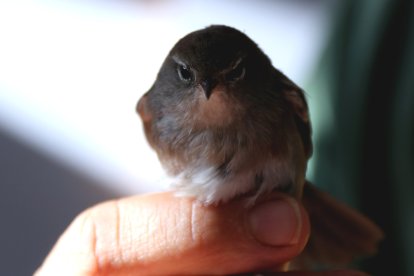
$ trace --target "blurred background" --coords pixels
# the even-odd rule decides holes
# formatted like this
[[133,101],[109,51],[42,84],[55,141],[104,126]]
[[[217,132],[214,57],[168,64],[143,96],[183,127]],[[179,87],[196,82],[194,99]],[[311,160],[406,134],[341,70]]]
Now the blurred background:
[[154,154],[147,145],[135,109],[136,102],[150,87],[163,60],[175,42],[189,32],[213,24],[226,24],[240,29],[257,42],[272,60],[273,64],[306,90],[313,120],[315,151],[308,173],[309,179],[338,198],[359,209],[377,222],[385,231],[386,237],[377,256],[358,263],[360,267],[374,275],[414,275],[414,241],[411,237],[414,230],[414,10],[414,1],[366,0],[317,0],[199,1],[65,0],[0,1],[0,275],[31,275],[44,258],[60,234],[78,213],[97,202],[116,197],[165,189],[163,173]]

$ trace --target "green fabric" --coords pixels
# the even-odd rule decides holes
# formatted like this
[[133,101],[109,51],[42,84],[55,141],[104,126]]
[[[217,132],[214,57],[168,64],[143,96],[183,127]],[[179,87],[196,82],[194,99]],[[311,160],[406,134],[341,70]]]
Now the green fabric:
[[375,275],[414,275],[414,80],[414,1],[406,0],[349,0],[342,1],[338,11],[337,21],[315,76],[311,80],[307,88],[314,127],[315,154],[310,167],[310,178],[313,182],[337,197],[361,210],[379,224],[386,234],[386,238],[381,245],[379,254],[361,263],[363,269]]

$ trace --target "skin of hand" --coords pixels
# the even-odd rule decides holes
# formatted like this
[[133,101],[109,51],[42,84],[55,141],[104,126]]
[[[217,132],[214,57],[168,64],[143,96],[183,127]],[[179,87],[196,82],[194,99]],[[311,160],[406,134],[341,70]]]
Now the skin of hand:
[[[190,198],[174,196],[171,192],[160,193],[135,196],[104,202],[86,210],[76,217],[59,239],[41,266],[34,275],[158,275],[219,275],[240,274],[255,271],[265,271],[264,275],[280,275],[278,271],[285,270],[288,262],[302,251],[309,237],[310,227],[308,217],[302,205],[292,198],[279,193],[274,193],[247,209],[242,198],[220,206],[205,206]],[[281,275],[365,275],[354,271],[337,271],[335,272],[280,272]]]

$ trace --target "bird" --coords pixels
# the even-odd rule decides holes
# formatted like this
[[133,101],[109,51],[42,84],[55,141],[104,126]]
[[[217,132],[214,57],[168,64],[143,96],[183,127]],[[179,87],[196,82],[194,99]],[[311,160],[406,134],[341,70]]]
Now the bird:
[[366,216],[338,201],[306,180],[307,164],[312,155],[312,131],[308,107],[304,91],[284,74],[273,66],[271,61],[255,42],[244,33],[232,27],[221,25],[213,25],[191,32],[178,40],[166,57],[151,88],[138,101],[136,109],[142,121],[145,135],[150,146],[155,150],[162,165],[168,174],[174,178],[172,185],[178,195],[193,197],[200,203],[210,206],[222,204],[241,197],[246,198],[246,206],[254,205],[256,201],[274,191],[279,191],[302,201],[309,214],[312,232],[302,257],[298,258],[297,264],[345,265],[352,261],[355,257],[374,254],[383,235],[382,230]]

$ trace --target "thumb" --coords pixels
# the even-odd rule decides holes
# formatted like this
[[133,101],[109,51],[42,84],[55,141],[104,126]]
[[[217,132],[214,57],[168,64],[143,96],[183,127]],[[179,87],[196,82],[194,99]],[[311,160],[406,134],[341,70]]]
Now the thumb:
[[276,194],[248,210],[243,199],[219,206],[204,206],[191,199],[176,197],[169,193],[160,193],[141,196],[136,196],[103,203],[87,210],[77,217],[61,237],[36,275],[90,275],[161,274],[230,274],[276,267],[291,259],[300,253],[306,243],[309,233],[309,222],[305,211],[295,200],[284,195]]

